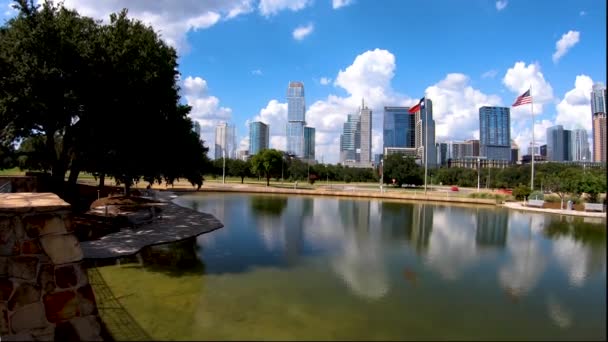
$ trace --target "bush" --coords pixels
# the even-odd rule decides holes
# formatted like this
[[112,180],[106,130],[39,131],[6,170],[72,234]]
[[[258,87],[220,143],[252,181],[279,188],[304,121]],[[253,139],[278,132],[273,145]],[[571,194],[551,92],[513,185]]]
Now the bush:
[[[559,203],[561,202],[561,198],[559,196],[555,195],[548,195],[544,197],[544,200],[548,203]],[[566,200],[563,201],[566,202]]]
[[528,197],[528,199],[533,199],[544,200],[544,194],[540,191],[532,191]]
[[521,200],[525,198],[525,197],[529,197],[531,190],[528,186],[519,184],[521,185],[519,185],[513,189],[512,195],[518,200]]

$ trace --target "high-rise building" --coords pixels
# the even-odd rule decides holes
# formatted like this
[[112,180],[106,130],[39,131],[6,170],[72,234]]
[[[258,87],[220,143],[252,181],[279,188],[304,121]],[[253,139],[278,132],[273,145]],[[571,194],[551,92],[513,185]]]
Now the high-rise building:
[[[533,152],[534,154],[535,155],[541,155],[541,150],[542,146],[539,146],[538,143],[535,143],[534,149],[531,142],[530,142],[528,147],[527,149],[527,153],[528,155],[532,155]],[[545,155],[546,157],[546,152]]]
[[579,128],[572,131],[572,160],[577,161],[591,161],[591,154],[589,148],[588,138],[587,131],[584,129]]
[[372,159],[372,110],[365,106],[363,99],[362,101],[362,105],[359,111],[360,115],[361,138],[361,142],[360,163],[363,165],[371,165],[373,160]]
[[[415,120],[416,124],[415,129],[416,134],[415,137],[415,146],[418,152],[418,157],[424,165],[425,157],[428,157],[428,161],[427,165],[430,167],[436,167],[435,134],[435,122],[433,119],[432,101],[424,97],[424,102],[415,114]],[[424,150],[428,147],[428,152]],[[428,132],[425,131],[428,127]],[[428,139],[428,145],[427,142],[427,137]]]
[[471,139],[463,142],[451,142],[452,150],[450,159],[465,159],[469,157],[474,157],[479,156],[480,148],[480,140]]
[[300,158],[304,158],[304,127],[306,126],[305,115],[306,110],[305,99],[304,86],[302,82],[291,81],[289,84],[287,91],[287,118],[288,120],[286,129],[287,147],[287,152],[295,155]]
[[225,122],[222,122],[216,126],[215,135],[215,159],[220,159],[224,157],[233,159],[236,158],[236,136],[235,127]]
[[347,117],[347,122],[344,123],[343,128],[343,132],[340,138],[340,162],[343,164],[348,162],[353,163],[359,162],[361,134],[360,116],[355,114],[349,114]]
[[309,127],[305,127],[304,130],[304,157],[307,161],[311,162],[315,160],[315,128]]
[[546,132],[547,144],[547,161],[567,161],[572,160],[572,149],[571,145],[572,139],[571,137],[572,135],[570,130],[564,130],[562,125],[558,125],[547,128]]
[[200,123],[198,121],[194,121],[193,126],[193,130],[200,138],[201,128]]
[[415,147],[415,116],[408,113],[409,107],[395,107],[387,106],[384,107],[383,130],[383,149],[387,147]]
[[591,96],[592,124],[593,152],[593,161],[598,162],[606,162],[606,146],[607,142],[606,127],[606,102],[607,94],[606,87],[601,83],[597,83],[593,85]]
[[534,155],[539,155],[545,157],[545,161],[546,160],[547,154],[547,144],[540,145],[539,152]]
[[480,156],[486,157],[489,160],[505,160],[509,161],[511,158],[510,148],[511,150],[510,125],[510,108],[506,107],[483,106],[479,110],[480,134]]
[[249,123],[249,155],[254,155],[258,153],[262,150],[269,148],[269,126],[262,122],[257,121]]
[[440,142],[442,143],[436,143],[437,159],[437,164],[440,166],[447,166],[448,164],[448,160],[450,159],[448,151],[449,151],[448,146],[448,144],[444,142]]
[[511,140],[511,163],[515,164],[516,163],[519,161],[519,147],[516,142],[512,139]]

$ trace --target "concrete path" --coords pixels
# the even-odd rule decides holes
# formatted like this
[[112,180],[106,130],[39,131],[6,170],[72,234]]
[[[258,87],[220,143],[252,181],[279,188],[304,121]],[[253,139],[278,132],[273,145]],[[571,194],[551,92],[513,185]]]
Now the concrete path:
[[565,215],[589,217],[606,218],[606,213],[598,212],[587,212],[583,211],[567,210],[540,208],[530,207],[524,206],[522,202],[508,202],[501,205],[512,209],[522,210],[527,211],[532,211]]

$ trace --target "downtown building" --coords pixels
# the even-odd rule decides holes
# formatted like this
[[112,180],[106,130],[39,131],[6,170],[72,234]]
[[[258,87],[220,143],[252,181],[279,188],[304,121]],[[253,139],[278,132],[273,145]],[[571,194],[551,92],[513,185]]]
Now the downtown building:
[[393,154],[400,154],[412,156],[416,158],[417,155],[415,133],[416,133],[415,116],[408,112],[410,107],[385,106],[383,120],[383,156],[387,156]]
[[216,126],[215,133],[215,148],[214,155],[215,159],[227,158],[232,159],[236,159],[236,133],[234,125],[231,125],[225,122],[222,122]]
[[564,130],[562,125],[556,125],[546,129],[547,151],[547,161],[561,162],[566,161],[572,161],[572,132],[569,130]]
[[287,124],[286,129],[287,153],[305,161],[314,161],[315,155],[315,130],[311,127],[306,127],[305,115],[306,111],[304,86],[302,82],[293,81],[289,83],[287,91]]
[[265,149],[269,149],[269,140],[270,136],[269,125],[262,122],[257,121],[249,123],[249,155],[253,156]]
[[427,166],[432,168],[436,166],[437,162],[435,143],[435,122],[433,119],[433,114],[432,101],[425,97],[423,105],[421,105],[419,110],[415,114],[415,146],[417,153],[417,157],[420,161],[421,165],[424,165],[426,157],[428,159]]
[[479,109],[480,145],[479,156],[484,157],[488,160],[499,161],[505,161],[510,162],[511,158],[510,116],[510,108],[506,107],[484,106]]
[[340,137],[340,163],[347,166],[368,168],[373,166],[371,149],[372,150],[371,140],[372,136],[372,111],[362,101],[362,105],[359,109],[357,114],[351,114],[347,115],[347,120],[343,126],[343,132]]
[[571,144],[572,148],[572,161],[583,161],[590,162],[592,161],[591,156],[588,139],[587,131],[581,128],[572,130],[572,140]]
[[310,163],[315,163],[315,128],[309,127],[304,127],[304,160]]
[[607,95],[606,88],[603,83],[597,83],[593,85],[591,96],[592,126],[593,152],[593,162],[606,162],[606,146],[607,142],[606,127],[606,99]]

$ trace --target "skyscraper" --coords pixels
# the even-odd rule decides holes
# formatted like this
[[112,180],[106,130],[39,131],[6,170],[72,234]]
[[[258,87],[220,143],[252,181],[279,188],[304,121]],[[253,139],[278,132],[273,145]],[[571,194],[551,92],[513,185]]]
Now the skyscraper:
[[307,161],[311,162],[315,160],[315,128],[309,127],[305,127],[304,130],[304,157]]
[[[432,167],[436,166],[435,138],[435,122],[433,118],[432,100],[425,98],[425,102],[423,107],[415,113],[415,146],[417,150],[419,159],[424,163],[427,156],[428,156],[428,161],[427,166]],[[428,147],[428,154],[424,151]],[[428,144],[427,144],[426,140],[428,136]],[[428,135],[426,130],[428,126]],[[425,120],[429,120],[426,123]]]
[[193,126],[193,130],[200,138],[201,128],[200,123],[198,121],[194,121]]
[[606,134],[606,100],[607,94],[606,87],[601,83],[595,83],[593,87],[591,95],[592,123],[593,151],[593,161],[598,162],[606,162],[606,139],[608,138]]
[[591,154],[589,148],[588,138],[587,131],[581,128],[572,130],[572,160],[577,161],[591,161]]
[[387,106],[384,107],[383,130],[383,149],[387,147],[415,147],[415,116],[408,113],[409,107],[391,107]]
[[447,166],[449,157],[448,152],[448,144],[444,142],[440,143],[436,143],[437,159],[437,164],[440,166]]
[[266,123],[255,121],[257,122],[251,122],[249,126],[249,155],[254,155],[260,152],[261,150],[269,148],[269,127]]
[[572,139],[572,135],[570,130],[564,130],[562,125],[558,125],[547,128],[546,132],[547,144],[547,161],[567,161],[572,160],[572,144],[571,146]]
[[225,122],[222,122],[216,126],[215,135],[215,159],[228,158],[236,159],[236,138],[235,127]]
[[340,137],[340,162],[343,164],[347,162],[360,162],[359,154],[360,150],[361,133],[360,116],[355,114],[349,114],[347,117],[347,122],[344,123],[343,128],[343,132]]
[[510,117],[510,108],[506,107],[484,106],[479,109],[480,137],[480,156],[486,157],[489,160],[504,160],[509,161],[511,158]]
[[286,129],[287,147],[287,152],[295,155],[300,158],[304,158],[304,128],[306,124],[305,117],[306,109],[304,87],[302,82],[293,81],[289,83],[287,91],[287,101],[288,109],[287,118],[288,120]]
[[360,109],[360,116],[361,138],[361,142],[360,163],[364,165],[371,165],[373,160],[372,159],[372,111],[365,105],[362,99],[362,105]]

